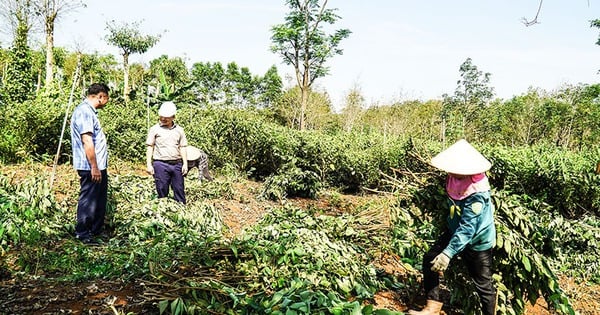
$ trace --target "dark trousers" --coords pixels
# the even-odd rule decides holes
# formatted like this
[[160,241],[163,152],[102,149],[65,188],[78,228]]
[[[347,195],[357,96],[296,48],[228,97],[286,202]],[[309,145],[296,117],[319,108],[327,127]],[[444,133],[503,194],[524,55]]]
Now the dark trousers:
[[93,183],[91,175],[91,171],[77,170],[80,180],[80,190],[77,208],[77,215],[75,231],[76,236],[82,240],[101,233],[103,228],[106,211],[108,184],[108,177],[106,169],[101,171],[102,179],[100,183]]
[[171,164],[161,161],[153,161],[155,185],[157,192],[159,198],[163,198],[168,196],[170,186],[173,190],[175,200],[184,204],[186,203],[184,184],[184,178],[181,172],[182,166],[182,162]]
[[[492,272],[492,249],[481,251],[475,251],[467,248],[459,254],[466,265],[468,271],[475,285],[477,293],[480,299],[483,314],[488,315],[495,315],[496,299],[496,291],[493,285]],[[445,232],[424,256],[423,261],[424,286],[427,299],[439,301],[439,287],[440,277],[438,273],[430,270],[432,266],[431,261],[446,248],[450,240],[451,236],[450,232]],[[456,262],[454,259],[451,264]]]

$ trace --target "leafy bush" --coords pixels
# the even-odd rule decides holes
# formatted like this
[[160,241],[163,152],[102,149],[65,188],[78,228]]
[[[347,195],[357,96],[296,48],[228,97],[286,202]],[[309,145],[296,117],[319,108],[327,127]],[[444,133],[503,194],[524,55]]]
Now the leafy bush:
[[222,165],[226,163],[232,163],[237,166],[240,171],[245,172],[253,177],[261,179],[274,173],[293,156],[292,151],[295,145],[295,132],[265,120],[259,113],[247,111],[219,110],[196,112],[196,117],[202,118],[203,122],[194,122],[193,126],[197,127],[203,125],[208,129],[203,137],[195,137],[195,131],[191,131],[189,138],[196,143],[202,143],[206,148],[207,153],[212,156],[216,165]]
[[367,134],[357,132],[349,133],[342,132],[333,134],[327,134],[319,132],[308,132],[300,134],[300,143],[296,150],[295,156],[299,159],[297,163],[301,168],[312,170],[320,176],[321,180],[326,186],[339,188],[344,191],[354,193],[365,187],[376,188],[380,186],[380,173],[390,173],[392,167],[397,167],[401,164],[404,157],[403,140],[399,138],[387,140],[377,135]]
[[[21,150],[20,142],[20,138],[17,130],[4,130],[4,128],[0,128],[0,162],[13,162],[23,158],[27,154]],[[3,122],[0,117],[0,126],[6,126],[7,124]]]
[[262,294],[258,294],[247,300],[248,305],[248,309],[247,313],[274,314],[317,314],[321,315],[326,314],[352,314],[375,315],[399,315],[403,313],[386,310],[375,310],[372,305],[363,305],[358,301],[349,302],[341,299],[338,295],[331,291],[315,290],[310,289],[310,284],[305,281],[293,278],[289,286],[276,292],[272,295]]
[[272,200],[281,200],[286,198],[301,197],[316,198],[317,194],[321,185],[317,175],[311,171],[304,171],[294,165],[291,164],[283,169],[276,175],[272,175],[266,178],[261,195],[265,198]]
[[65,229],[59,222],[63,222],[67,213],[59,208],[51,193],[48,185],[46,179],[34,179],[21,184],[13,185],[5,176],[0,176],[0,252],[4,253],[8,250],[27,245],[36,246],[39,241],[54,238],[64,233]]
[[351,133],[335,133],[331,134],[315,131],[300,132],[288,129],[269,121],[258,112],[250,111],[205,109],[183,106],[177,118],[186,129],[189,142],[200,147],[210,155],[212,165],[221,166],[230,163],[236,165],[239,170],[255,178],[262,179],[285,172],[288,164],[292,163],[303,172],[314,172],[324,186],[339,187],[346,191],[358,192],[361,187],[378,187],[380,172],[389,172],[390,167],[398,166],[403,158],[403,149],[404,141],[400,139],[386,139],[375,134]]
[[146,147],[145,143],[148,130],[148,118],[150,127],[155,124],[158,116],[151,111],[149,117],[147,111],[147,106],[140,101],[133,101],[126,103],[121,103],[111,102],[105,107],[97,112],[107,138],[110,157],[114,157],[129,161],[136,161],[143,164],[145,160]]
[[220,260],[215,260],[209,273],[214,276],[177,277],[172,274],[164,281],[177,283],[168,287],[171,293],[167,299],[160,302],[162,311],[170,306],[188,314],[196,314],[201,310],[210,309],[219,312],[234,311],[241,314],[270,313],[275,314],[350,314],[355,311],[364,314],[400,314],[385,310],[375,310],[373,306],[363,305],[362,301],[369,299],[381,284],[374,268],[369,262],[370,257],[362,247],[385,232],[373,228],[374,213],[360,213],[356,215],[342,215],[338,217],[313,213],[292,207],[281,207],[269,213],[256,225],[230,244],[212,249],[213,257],[220,256]]
[[491,147],[485,148],[484,153],[493,163],[490,179],[492,184],[496,187],[511,191],[517,194],[525,194],[550,204],[562,214],[572,218],[591,212],[595,214],[600,214],[600,175],[594,173],[598,157],[585,153],[580,153],[549,146],[533,146],[529,147],[508,148],[504,147]]
[[254,259],[239,264],[239,270],[248,273],[259,271],[262,275],[263,282],[254,284],[265,289],[273,289],[277,290],[288,286],[290,280],[296,278],[306,279],[312,284],[309,288],[338,291],[347,294],[353,293],[360,297],[370,297],[377,285],[374,268],[365,262],[367,257],[363,251],[346,240],[360,232],[342,219],[323,215],[315,217],[308,213],[298,209],[290,208],[280,209],[267,216],[236,244],[238,252],[252,253]]
[[596,216],[587,216],[572,220],[566,219],[562,217],[551,216],[542,223],[551,231],[550,240],[547,242],[555,258],[552,262],[552,267],[562,273],[583,281],[591,281],[596,283],[600,283],[600,263],[597,258],[597,255],[600,251],[600,222]]
[[68,102],[61,98],[47,98],[42,96],[36,99],[14,104],[13,106],[4,107],[0,114],[0,153],[1,159],[5,162],[15,162],[43,156],[52,156],[56,153],[62,128],[64,117],[64,112]]

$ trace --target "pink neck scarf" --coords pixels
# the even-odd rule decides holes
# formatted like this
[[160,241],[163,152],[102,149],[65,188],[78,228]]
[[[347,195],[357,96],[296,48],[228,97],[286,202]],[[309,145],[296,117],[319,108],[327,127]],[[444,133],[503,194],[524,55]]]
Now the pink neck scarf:
[[490,187],[488,179],[485,173],[481,173],[473,175],[466,176],[463,178],[458,178],[453,176],[449,174],[446,185],[446,190],[448,194],[452,199],[456,200],[460,200],[464,199],[473,194],[478,192],[482,192],[490,190]]

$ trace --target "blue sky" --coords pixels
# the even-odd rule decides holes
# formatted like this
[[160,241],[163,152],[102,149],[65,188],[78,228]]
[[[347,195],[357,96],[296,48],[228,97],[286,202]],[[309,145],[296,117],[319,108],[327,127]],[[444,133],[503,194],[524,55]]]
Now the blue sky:
[[[498,97],[507,98],[525,93],[529,87],[552,90],[566,84],[599,82],[600,46],[595,45],[600,30],[590,28],[590,20],[600,17],[598,1],[584,0],[545,0],[536,26],[525,27],[521,22],[522,17],[533,18],[537,10],[539,0],[443,0],[421,1],[391,0],[329,0],[328,7],[337,8],[342,19],[335,26],[349,29],[354,33],[340,45],[345,53],[330,60],[330,75],[316,81],[317,85],[329,93],[337,109],[343,106],[344,95],[354,86],[360,88],[369,105],[409,99],[435,99],[445,93],[452,94],[459,78],[459,67],[469,56],[480,70],[491,73],[491,83]],[[107,21],[141,21],[142,31],[150,35],[164,32],[159,43],[144,55],[134,55],[133,61],[146,63],[163,54],[173,57],[183,57],[190,65],[195,62],[235,62],[240,66],[248,67],[252,73],[263,75],[271,65],[276,65],[285,81],[292,73],[291,67],[282,64],[279,56],[269,51],[271,26],[282,23],[287,9],[284,0],[170,0],[90,0],[87,7],[64,18],[56,28],[56,44],[72,49],[79,48],[85,52],[118,53],[116,48],[108,46],[103,39]]]

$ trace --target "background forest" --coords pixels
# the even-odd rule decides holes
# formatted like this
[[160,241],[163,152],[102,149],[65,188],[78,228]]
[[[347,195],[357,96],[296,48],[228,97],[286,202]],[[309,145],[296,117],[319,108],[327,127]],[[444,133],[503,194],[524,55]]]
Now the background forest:
[[[143,165],[145,133],[157,117],[157,108],[163,101],[172,100],[179,106],[176,121],[185,128],[189,141],[206,152],[219,181],[189,186],[192,203],[188,208],[155,199],[148,181],[135,175],[116,176],[112,181],[110,221],[115,233],[102,252],[102,265],[89,249],[79,249],[76,243],[57,249],[50,245],[70,235],[74,192],[61,192],[67,195],[63,202],[56,200],[43,176],[33,176],[21,184],[0,173],[0,237],[2,277],[26,279],[44,274],[49,281],[70,282],[99,279],[151,279],[167,292],[149,299],[157,313],[191,313],[244,314],[259,313],[288,314],[398,314],[394,310],[376,309],[368,302],[381,290],[401,291],[406,302],[411,304],[418,293],[420,258],[440,228],[443,175],[428,166],[429,157],[455,141],[465,137],[493,162],[490,178],[497,203],[498,244],[495,265],[501,314],[519,314],[541,295],[556,312],[576,314],[571,297],[558,284],[559,276],[571,277],[583,285],[600,283],[598,256],[600,245],[600,177],[595,170],[600,157],[600,83],[562,86],[550,91],[532,88],[526,93],[507,99],[496,98],[489,80],[491,74],[479,69],[469,57],[457,67],[457,86],[439,99],[396,101],[375,106],[366,102],[358,85],[347,93],[343,110],[335,112],[327,92],[312,88],[313,81],[327,74],[326,67],[304,68],[290,63],[298,72],[297,82],[287,89],[275,66],[260,75],[239,64],[200,61],[186,62],[181,57],[164,55],[145,64],[128,63],[129,55],[145,53],[161,37],[141,34],[135,23],[107,26],[106,44],[122,48],[122,57],[73,51],[51,45],[51,35],[42,48],[29,46],[33,23],[45,22],[45,34],[52,35],[52,13],[66,14],[83,4],[76,1],[57,1],[68,6],[35,6],[49,1],[10,1],[3,3],[4,15],[14,27],[14,42],[0,46],[0,165],[69,165],[71,157],[68,131],[63,129],[71,111],[80,102],[89,83],[106,82],[111,88],[111,102],[98,114],[108,137],[111,165]],[[240,179],[261,182],[260,198],[278,202],[260,222],[238,238],[228,239],[222,235],[223,223],[213,199],[234,198],[231,186]],[[393,196],[384,204],[362,205],[347,213],[331,213],[321,209],[298,209],[284,202],[295,197],[321,199],[326,192],[331,203],[339,203],[341,194]],[[452,291],[449,301],[456,313],[477,313],[470,284],[462,281],[464,270],[458,269],[445,276]],[[402,265],[413,271],[400,276],[382,273],[371,262],[382,253],[401,257]],[[285,50],[286,23],[273,29],[274,51]],[[342,29],[327,39],[335,46],[351,33]],[[176,281],[175,271],[185,270],[192,271]],[[82,267],[69,262],[69,258],[84,262]],[[323,61],[342,53],[334,50]],[[181,284],[178,288],[165,286],[174,282]],[[298,12],[291,6],[290,19]],[[333,24],[338,17],[334,15],[327,21]]]

